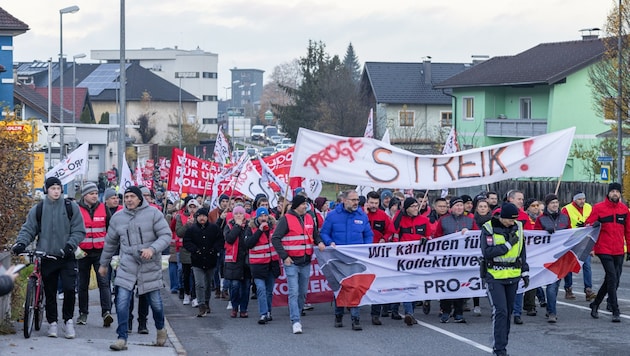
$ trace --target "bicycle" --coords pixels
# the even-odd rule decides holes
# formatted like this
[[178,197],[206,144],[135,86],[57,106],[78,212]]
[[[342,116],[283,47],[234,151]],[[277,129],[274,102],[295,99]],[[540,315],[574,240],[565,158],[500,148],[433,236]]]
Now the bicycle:
[[43,322],[45,301],[44,288],[41,270],[41,260],[43,257],[56,258],[52,256],[48,256],[45,252],[32,250],[25,253],[28,259],[28,264],[33,264],[34,266],[33,272],[29,275],[28,280],[24,309],[24,338],[30,338],[33,328],[37,331],[39,331]]

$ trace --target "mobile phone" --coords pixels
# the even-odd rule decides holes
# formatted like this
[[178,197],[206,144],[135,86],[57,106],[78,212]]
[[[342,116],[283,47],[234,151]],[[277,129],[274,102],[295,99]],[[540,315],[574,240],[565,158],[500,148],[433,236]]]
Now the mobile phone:
[[16,265],[15,265],[13,269],[13,273],[17,273],[25,267],[27,266],[24,264],[18,264]]

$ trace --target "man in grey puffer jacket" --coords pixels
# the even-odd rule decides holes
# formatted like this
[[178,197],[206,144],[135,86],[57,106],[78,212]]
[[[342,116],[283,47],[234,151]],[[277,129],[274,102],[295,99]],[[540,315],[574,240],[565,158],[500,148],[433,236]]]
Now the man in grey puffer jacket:
[[116,300],[116,306],[118,322],[117,332],[118,340],[109,347],[114,351],[127,350],[129,310],[130,301],[133,296],[134,285],[138,284],[138,295],[145,295],[151,307],[157,331],[157,346],[163,346],[166,341],[166,333],[163,306],[159,290],[164,286],[162,279],[161,252],[169,246],[172,235],[168,224],[159,210],[153,209],[143,197],[140,188],[133,186],[126,189],[124,193],[124,209],[114,214],[111,219],[100,261],[99,273],[105,276],[113,255],[119,250],[120,260],[116,273],[114,285],[118,287],[118,294]]

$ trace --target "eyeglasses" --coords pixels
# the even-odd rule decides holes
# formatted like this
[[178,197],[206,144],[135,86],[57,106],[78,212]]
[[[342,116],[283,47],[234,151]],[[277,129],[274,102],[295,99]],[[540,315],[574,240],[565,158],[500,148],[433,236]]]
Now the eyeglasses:
[[346,199],[353,202],[357,202],[361,199],[356,198],[358,199]]

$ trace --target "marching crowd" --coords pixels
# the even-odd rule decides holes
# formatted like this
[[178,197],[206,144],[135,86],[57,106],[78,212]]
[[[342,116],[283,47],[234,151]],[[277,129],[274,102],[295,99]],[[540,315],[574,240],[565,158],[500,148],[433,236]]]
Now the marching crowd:
[[[169,254],[170,293],[178,294],[183,304],[198,308],[198,318],[209,314],[211,296],[229,301],[231,318],[248,318],[250,295],[257,300],[257,324],[272,322],[272,303],[274,283],[283,266],[287,278],[289,314],[294,334],[302,334],[301,316],[309,306],[306,301],[313,249],[323,250],[328,246],[415,241],[422,243],[454,233],[481,230],[481,253],[485,259],[485,279],[493,316],[494,353],[505,355],[511,322],[522,324],[521,314],[536,315],[536,298],[550,323],[558,322],[557,297],[562,281],[566,299],[574,299],[571,273],[555,283],[517,294],[518,283],[530,284],[523,230],[544,230],[551,234],[558,230],[589,226],[600,227],[601,232],[591,254],[600,259],[605,272],[604,280],[597,294],[593,288],[589,255],[583,263],[584,294],[593,318],[599,318],[598,310],[605,297],[614,322],[621,321],[616,292],[624,259],[624,244],[630,242],[629,208],[621,202],[621,185],[610,183],[606,199],[594,205],[587,204],[585,193],[576,191],[571,202],[562,207],[557,195],[549,194],[542,200],[525,197],[522,191],[512,190],[503,195],[483,191],[473,197],[467,195],[439,197],[430,202],[426,191],[403,192],[385,189],[362,196],[353,190],[341,193],[333,203],[324,197],[311,200],[301,188],[295,189],[291,202],[280,199],[277,207],[270,207],[269,197],[260,194],[252,200],[242,196],[220,195],[216,208],[211,209],[204,197],[186,196],[180,207],[174,202],[155,200],[154,193],[145,187],[129,187],[120,195],[110,188],[104,191],[100,203],[96,184],[88,183],[83,186],[80,200],[74,202],[61,198],[61,182],[56,178],[47,178],[43,206],[31,208],[12,251],[21,254],[37,235],[37,249],[48,253],[42,264],[46,298],[46,318],[49,324],[48,335],[56,338],[58,321],[56,295],[59,280],[66,297],[63,301],[62,325],[66,339],[75,337],[74,317],[75,289],[78,293],[79,315],[75,324],[85,325],[88,317],[87,298],[90,270],[97,271],[103,326],[108,327],[113,323],[111,280],[114,287],[118,339],[109,347],[113,350],[126,350],[128,335],[133,328],[134,290],[138,296],[138,333],[148,333],[146,326],[150,306],[157,331],[156,345],[164,345],[167,336],[164,327],[164,312],[159,290],[163,287],[161,254]],[[370,306],[371,324],[382,325],[381,317],[390,317],[411,326],[417,323],[413,311],[420,306],[425,314],[431,313],[431,300]],[[472,298],[472,309],[466,299],[439,300],[439,322],[465,323],[465,311],[481,316],[479,298]],[[359,308],[339,305],[335,302],[333,327],[343,327],[344,312],[349,309],[352,330],[362,330]]]

